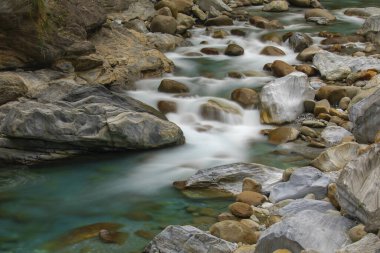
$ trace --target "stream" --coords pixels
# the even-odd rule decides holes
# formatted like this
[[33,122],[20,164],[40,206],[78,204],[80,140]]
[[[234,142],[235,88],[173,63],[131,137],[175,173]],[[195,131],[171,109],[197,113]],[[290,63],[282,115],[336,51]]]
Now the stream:
[[[213,30],[229,30],[239,28],[246,32],[248,36],[242,37],[230,35],[222,39],[214,39],[204,27],[191,30],[192,36],[189,40],[193,46],[179,48],[166,54],[176,65],[175,72],[164,77],[179,81],[189,86],[190,94],[185,96],[156,92],[162,78],[137,81],[135,91],[129,91],[128,95],[157,108],[157,102],[163,100],[176,102],[178,107],[177,113],[168,113],[167,118],[181,127],[186,138],[186,145],[153,151],[94,155],[36,167],[29,169],[12,169],[0,171],[0,252],[9,253],[46,253],[50,252],[75,253],[139,253],[153,236],[170,224],[189,224],[207,230],[210,224],[214,223],[218,214],[227,210],[230,199],[188,199],[172,186],[173,181],[186,179],[200,169],[237,162],[255,162],[284,169],[308,164],[310,158],[306,154],[305,147],[288,145],[273,146],[267,143],[265,137],[260,134],[260,130],[271,127],[260,124],[259,110],[255,109],[244,109],[229,100],[231,92],[236,88],[247,87],[258,90],[273,78],[262,71],[264,64],[279,59],[292,64],[301,63],[296,60],[296,55],[285,42],[281,45],[261,40],[262,36],[272,32],[254,27],[246,23],[236,21],[234,27],[218,27]],[[288,12],[275,14],[261,12],[259,7],[244,8],[251,13],[278,19],[286,25],[285,29],[277,32],[281,34],[291,31],[308,32],[317,43],[323,39],[315,35],[322,30],[345,33],[352,33],[360,27],[364,20],[358,18],[345,16],[342,8],[369,6],[379,6],[378,0],[364,1],[355,0],[343,1],[330,0],[320,2],[339,19],[331,26],[320,26],[305,22],[302,9],[293,8]],[[119,230],[125,232],[126,241],[122,245],[101,243],[97,238],[62,245],[62,235],[75,228],[100,222],[117,223],[124,226]],[[204,120],[199,113],[201,105],[211,99],[218,99],[239,109],[242,117],[226,115],[222,122]],[[225,48],[229,41],[234,41],[245,49],[245,55],[237,57],[229,57],[224,55],[208,56],[187,56],[187,53],[198,52],[204,47]],[[263,56],[258,53],[267,45],[274,45],[286,52],[285,56]],[[254,72],[255,76],[236,79],[226,77],[229,71]],[[208,45],[200,44],[207,40]]]

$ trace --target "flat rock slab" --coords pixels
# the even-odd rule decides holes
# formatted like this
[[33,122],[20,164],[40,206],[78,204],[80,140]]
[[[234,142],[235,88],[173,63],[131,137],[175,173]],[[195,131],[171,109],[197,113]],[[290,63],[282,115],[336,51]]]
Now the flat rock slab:
[[322,213],[317,211],[305,210],[287,218],[280,222],[273,225],[263,232],[257,244],[255,253],[262,253],[273,252],[278,249],[287,249],[293,252],[300,252],[305,249],[312,249],[318,252],[329,253],[334,253],[336,249],[338,249],[351,242],[346,233],[350,228],[354,226],[354,222],[342,216],[338,213]]
[[271,188],[269,199],[274,203],[287,199],[297,199],[302,198],[311,193],[315,194],[316,198],[319,199],[326,197],[328,183],[332,182],[330,178],[317,169],[309,166],[310,167],[303,167],[295,170],[290,177],[289,181],[276,184]]
[[229,242],[202,231],[197,228],[190,226],[168,226],[152,240],[144,250],[143,253],[186,253],[190,252],[205,253],[230,253],[234,252],[237,248],[237,244]]
[[330,202],[318,200],[308,199],[299,199],[297,200],[291,201],[290,203],[283,207],[277,210],[273,211],[274,216],[275,215],[279,215],[285,217],[294,215],[305,210],[309,210],[316,211],[323,213],[325,213],[329,210],[336,210],[335,208]]
[[269,190],[272,185],[280,180],[281,180],[283,171],[279,169],[259,164],[249,163],[237,163],[233,164],[225,165],[200,170],[186,181],[185,190],[189,190],[191,191],[196,190],[215,191],[229,194],[230,195],[235,195],[242,192],[242,183],[244,178],[252,178],[262,185],[264,192]]

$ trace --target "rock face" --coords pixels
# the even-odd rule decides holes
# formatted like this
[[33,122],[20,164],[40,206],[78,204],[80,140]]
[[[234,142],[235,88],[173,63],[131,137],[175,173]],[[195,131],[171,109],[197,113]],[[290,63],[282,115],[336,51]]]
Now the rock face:
[[314,250],[318,252],[331,253],[348,243],[349,241],[346,231],[354,225],[354,222],[337,214],[321,213],[317,211],[305,210],[285,219],[281,222],[275,224],[263,232],[257,244],[256,251],[254,251],[259,253],[272,252],[279,249],[287,249],[293,252],[300,252],[305,249]]
[[375,144],[368,151],[346,165],[341,174],[337,182],[338,201],[343,210],[344,210],[349,214],[360,219],[366,226],[369,231],[380,229],[380,189],[379,185],[380,165],[380,144]]
[[0,74],[0,105],[1,105],[10,101],[15,100],[19,97],[26,95],[27,91],[27,88],[23,80],[18,76],[10,72],[3,72],[1,73]]
[[325,144],[329,147],[334,146],[343,142],[343,138],[353,135],[351,133],[342,127],[336,126],[328,126],[323,131],[322,130],[321,137]]
[[309,99],[314,99],[315,94],[314,89],[310,87],[306,74],[299,72],[294,72],[282,78],[277,79],[265,85],[262,90],[260,95],[262,108],[261,111],[261,119],[263,123],[272,124],[280,124],[294,120],[304,111],[303,102]]
[[375,93],[353,105],[349,111],[349,117],[354,126],[353,129],[353,133],[357,141],[364,143],[374,143],[376,134],[380,129],[380,118],[375,115],[379,115],[380,111],[380,89],[375,92]]
[[274,183],[279,181],[282,176],[282,170],[258,164],[238,163],[226,165],[200,170],[186,181],[185,189],[190,190],[212,190],[232,194],[239,194],[242,190],[242,182],[244,178],[252,178],[263,185],[263,191],[268,191],[268,188]]
[[3,151],[0,156],[0,160],[8,160],[21,163],[31,163],[39,161],[60,158],[58,154],[70,155],[72,153],[79,153],[95,151],[139,149],[156,148],[164,146],[184,143],[184,136],[179,127],[168,121],[156,110],[144,104],[129,97],[118,95],[101,86],[85,86],[73,90],[60,98],[56,96],[51,97],[52,101],[45,103],[29,100],[8,103],[0,107],[0,132],[2,136],[0,146]]
[[327,193],[327,188],[330,182],[330,178],[325,175],[320,171],[313,167],[304,167],[295,170],[290,177],[289,181],[276,184],[271,188],[269,199],[275,203],[287,199],[296,199],[305,197],[307,194],[312,193],[316,196],[317,199],[321,199],[325,197]]
[[380,248],[380,241],[379,237],[374,234],[370,233],[363,238],[359,241],[352,244],[346,246],[336,251],[336,253],[357,253],[355,252],[375,253],[379,252]]
[[172,253],[176,252],[180,253],[191,252],[207,253],[211,252],[220,253],[232,253],[237,248],[237,244],[226,241],[204,232],[194,227],[190,226],[169,226],[155,237],[148,245],[144,250],[143,253]]
[[345,79],[350,73],[364,70],[373,69],[380,71],[380,59],[375,58],[371,57],[359,57],[341,56],[325,51],[316,53],[313,59],[313,63],[320,72],[322,76],[329,80],[333,80],[333,81]]
[[358,157],[359,156],[360,146],[359,144],[352,142],[348,143],[344,143],[340,145],[330,148],[323,152],[315,159],[310,164],[315,167],[324,172],[338,171],[344,168],[345,165],[350,161]]

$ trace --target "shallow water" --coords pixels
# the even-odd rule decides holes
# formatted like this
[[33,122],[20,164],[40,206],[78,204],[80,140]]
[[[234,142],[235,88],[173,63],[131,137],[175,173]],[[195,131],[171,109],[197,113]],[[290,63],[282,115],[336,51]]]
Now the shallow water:
[[[140,252],[151,236],[157,233],[169,224],[191,224],[205,229],[214,221],[217,214],[225,210],[231,200],[225,199],[201,199],[193,200],[185,197],[171,186],[173,181],[185,179],[195,173],[198,169],[236,162],[255,162],[282,168],[305,165],[309,161],[303,155],[292,152],[276,152],[282,147],[275,147],[267,143],[258,131],[269,126],[260,125],[258,110],[245,110],[236,104],[227,100],[232,90],[239,87],[249,87],[258,89],[273,78],[268,76],[250,77],[242,79],[225,78],[229,71],[254,71],[261,72],[263,65],[276,59],[282,59],[290,63],[297,63],[296,56],[286,44],[263,43],[260,38],[269,31],[263,31],[246,24],[237,22],[233,28],[240,27],[248,32],[248,36],[244,38],[229,36],[224,39],[212,39],[204,29],[194,29],[191,41],[194,46],[179,49],[166,55],[174,61],[176,68],[175,72],[165,77],[175,79],[188,85],[191,96],[181,97],[156,92],[161,79],[143,80],[137,83],[137,90],[128,94],[133,97],[141,100],[155,107],[158,101],[163,100],[175,101],[178,105],[178,113],[168,115],[169,119],[177,124],[183,129],[187,142],[184,146],[154,151],[126,154],[104,154],[101,159],[95,156],[72,160],[63,163],[46,165],[30,169],[0,171],[0,252],[28,253],[33,252],[121,252],[125,253]],[[376,1],[323,1],[326,7],[333,10],[339,19],[334,25],[323,27],[304,22],[301,9],[296,9],[294,13],[276,14],[279,19],[287,25],[283,31],[303,31],[312,33],[322,30],[336,31],[348,33],[355,31],[362,24],[364,20],[343,16],[343,7],[380,6]],[[57,243],[57,239],[72,229],[99,222],[108,222],[123,224],[121,231],[128,233],[128,240],[123,245],[111,245],[101,243],[95,238],[61,248],[57,246],[54,250],[47,250]],[[204,120],[199,115],[200,105],[210,99],[221,99],[238,110],[242,116],[225,115],[224,123]],[[206,45],[199,45],[204,39],[210,43],[206,47],[224,48],[229,41],[234,41],[245,48],[245,54],[240,57],[213,56],[191,57],[184,56],[185,53],[196,52]],[[262,48],[269,44],[276,45],[288,54],[282,57],[274,57],[258,55]],[[151,232],[143,234],[148,238],[141,238],[141,230]],[[255,13],[258,9],[254,7],[249,11]]]

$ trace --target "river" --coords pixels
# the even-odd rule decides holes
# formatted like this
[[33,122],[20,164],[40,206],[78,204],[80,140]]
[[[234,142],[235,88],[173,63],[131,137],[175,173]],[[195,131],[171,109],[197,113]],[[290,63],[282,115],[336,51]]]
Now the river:
[[[253,162],[283,168],[303,165],[308,163],[308,157],[286,145],[278,147],[268,144],[259,131],[269,126],[260,125],[259,110],[239,108],[242,117],[226,116],[222,122],[204,120],[199,114],[201,104],[211,99],[228,99],[232,90],[241,87],[250,87],[258,90],[274,77],[264,75],[262,69],[265,63],[280,59],[292,64],[298,63],[295,53],[288,47],[287,43],[280,45],[270,42],[262,42],[261,37],[270,32],[259,29],[242,22],[236,22],[234,26],[220,28],[227,31],[233,28],[240,28],[248,33],[246,37],[228,36],[223,39],[215,39],[203,28],[193,29],[190,41],[194,46],[179,48],[167,55],[176,65],[175,72],[164,77],[185,83],[190,89],[189,96],[177,96],[156,92],[161,79],[142,80],[136,83],[137,90],[128,92],[129,95],[155,107],[160,100],[167,100],[177,102],[179,112],[166,115],[168,119],[179,125],[184,132],[186,139],[186,144],[182,146],[154,151],[134,153],[100,154],[36,167],[29,169],[12,169],[0,171],[0,252],[9,253],[75,252],[114,253],[128,253],[139,252],[149,241],[149,237],[157,233],[169,224],[191,224],[205,229],[216,220],[216,214],[225,211],[230,199],[188,199],[171,186],[173,181],[186,179],[200,169],[235,162]],[[364,22],[360,18],[343,16],[343,8],[352,7],[375,6],[380,7],[377,0],[367,1],[350,0],[346,1],[321,1],[339,20],[330,26],[318,26],[304,21],[302,9],[292,9],[288,12],[279,14],[263,13],[256,6],[245,9],[254,14],[265,15],[280,19],[286,26],[282,33],[289,31],[301,31],[310,33],[316,42],[320,41],[315,32],[323,30],[345,33],[352,33]],[[128,240],[122,245],[103,244],[95,238],[52,251],[47,250],[46,245],[54,244],[58,238],[71,229],[99,222],[109,222],[123,224],[122,231],[128,234]],[[214,56],[186,56],[186,53],[197,52],[203,47],[201,41],[208,41],[207,47],[224,48],[229,41],[234,41],[245,49],[245,55],[234,58],[222,55]],[[287,56],[279,57],[263,56],[258,53],[267,45],[277,46],[285,52]],[[258,76],[241,79],[226,78],[229,71],[256,71]]]

